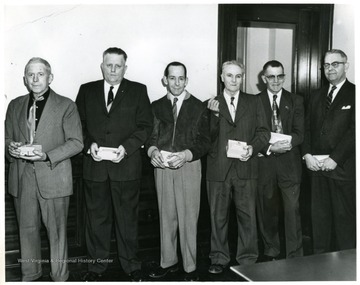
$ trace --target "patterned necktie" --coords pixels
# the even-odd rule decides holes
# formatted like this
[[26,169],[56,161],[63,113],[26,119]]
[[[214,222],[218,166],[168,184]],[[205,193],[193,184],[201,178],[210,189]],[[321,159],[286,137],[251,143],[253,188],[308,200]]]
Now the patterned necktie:
[[231,116],[233,120],[234,122],[235,120],[236,108],[234,104],[234,99],[235,99],[232,95],[230,104],[231,106]]
[[336,88],[337,88],[334,84],[334,86],[332,86],[331,90],[328,95],[327,97],[326,106],[326,111],[329,110],[330,107],[332,102],[333,96],[333,94]]
[[114,95],[112,89],[113,91],[114,86],[111,86],[108,93],[107,108],[108,112],[110,110],[112,103],[114,99]]
[[272,131],[278,133],[283,133],[282,127],[279,110],[277,103],[276,104],[277,95],[273,95],[272,112]]
[[34,140],[36,132],[36,120],[37,122],[36,115],[36,110],[37,108],[36,103],[39,101],[45,100],[43,96],[38,97],[37,99],[34,97],[33,103],[29,110],[29,114],[27,123],[29,131],[30,136],[30,140],[29,143],[32,144]]
[[175,123],[177,119],[177,104],[178,98],[174,97],[172,108],[172,110]]

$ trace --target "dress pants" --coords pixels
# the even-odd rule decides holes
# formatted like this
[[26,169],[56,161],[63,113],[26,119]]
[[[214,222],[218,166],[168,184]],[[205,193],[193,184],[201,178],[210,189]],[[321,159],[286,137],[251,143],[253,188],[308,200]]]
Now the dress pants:
[[[53,281],[66,281],[69,276],[68,265],[67,261],[68,257],[67,238],[67,220],[70,196],[51,199],[44,199],[40,194],[33,164],[27,163],[21,178],[21,190],[18,197],[14,197],[14,201],[19,227],[21,258],[22,281],[32,281],[42,276],[42,263],[50,263],[51,269],[50,275]],[[50,246],[50,260],[42,260],[41,255],[41,238],[40,234],[41,226],[41,217],[46,228]]]
[[180,245],[183,261],[184,271],[189,273],[196,269],[197,241],[197,225],[200,207],[201,181],[201,164],[200,159],[192,162],[186,163],[179,169],[157,168],[154,170],[159,209],[160,223],[161,257],[160,265],[164,268],[174,265],[178,262],[177,251],[177,232],[179,229],[180,241]]
[[[264,245],[264,254],[273,257],[277,257],[280,253],[279,226],[279,211],[280,203],[279,196],[281,196],[283,204],[285,232],[286,254],[287,258],[295,257],[303,255],[302,239],[301,220],[299,207],[300,185],[300,179],[294,176],[293,170],[290,166],[288,171],[284,171],[281,161],[276,161],[277,157],[266,158],[262,156],[259,160],[259,172],[257,202],[257,214],[260,232]],[[300,177],[300,173],[297,175]]]
[[94,263],[89,263],[88,270],[101,274],[108,268],[110,250],[113,219],[114,218],[115,231],[119,262],[127,275],[133,271],[141,269],[141,263],[137,257],[138,247],[138,209],[140,186],[140,180],[126,181],[111,181],[109,180],[102,182],[97,182],[85,180],[85,198],[87,213],[86,230],[85,234],[88,253],[88,257],[94,261]]
[[330,245],[331,247],[332,232],[335,232],[337,250],[351,249],[356,247],[356,208],[355,181],[345,181],[337,180],[321,176],[312,176],[311,182],[312,200],[312,217],[313,237],[314,253],[318,254],[331,251]]
[[227,265],[230,261],[230,257],[228,241],[228,232],[229,212],[232,199],[235,203],[238,232],[236,260],[240,265],[247,264],[251,264],[256,262],[258,256],[257,233],[256,216],[255,209],[257,180],[253,179],[243,180],[238,177],[233,163],[224,182],[207,181],[207,190],[210,207],[211,229],[211,251],[209,256],[212,264],[216,264]]

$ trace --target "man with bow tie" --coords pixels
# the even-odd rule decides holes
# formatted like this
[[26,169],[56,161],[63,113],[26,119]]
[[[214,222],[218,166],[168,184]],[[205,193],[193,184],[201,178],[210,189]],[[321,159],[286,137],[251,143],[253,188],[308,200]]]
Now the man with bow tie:
[[302,154],[311,175],[311,200],[312,222],[314,254],[337,250],[356,248],[356,231],[355,158],[355,85],[348,81],[346,76],[349,66],[346,55],[342,50],[334,49],[326,52],[323,65],[323,71],[329,83],[313,93],[310,97],[305,120],[305,136],[302,148]]
[[67,219],[70,197],[73,192],[72,171],[70,158],[80,152],[83,147],[81,124],[78,112],[75,103],[70,99],[56,94],[49,86],[53,80],[50,64],[45,59],[34,57],[25,66],[24,81],[30,93],[12,100],[8,107],[5,124],[5,137],[6,157],[10,163],[8,186],[9,192],[14,198],[14,202],[19,228],[21,260],[25,260],[21,265],[22,281],[32,281],[41,280],[42,273],[41,259],[41,241],[40,232],[42,219],[47,231],[50,248],[51,277],[53,281],[66,281],[69,276],[67,260]]
[[[291,93],[283,88],[285,80],[284,67],[279,61],[271,60],[266,63],[263,67],[262,81],[266,84],[267,88],[259,94],[264,107],[267,123],[272,132],[274,138],[262,149],[262,153],[259,156],[259,173],[257,203],[257,214],[261,238],[264,246],[264,255],[258,260],[267,261],[276,259],[280,253],[279,222],[279,212],[281,203],[284,214],[286,257],[289,258],[303,255],[301,222],[299,208],[299,202],[301,175],[301,157],[299,145],[303,142],[304,134],[304,106],[302,97]],[[291,137],[282,137],[282,135],[287,135]]]

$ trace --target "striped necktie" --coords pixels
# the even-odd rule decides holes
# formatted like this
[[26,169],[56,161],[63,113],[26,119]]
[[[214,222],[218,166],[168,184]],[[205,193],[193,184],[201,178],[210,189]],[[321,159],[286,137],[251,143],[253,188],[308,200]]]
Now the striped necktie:
[[331,90],[327,96],[326,107],[326,111],[329,110],[330,107],[332,102],[333,96],[333,94],[334,92],[337,87],[335,85],[333,86],[332,86]]
[[273,95],[272,112],[272,131],[278,133],[283,133],[282,125],[281,123],[280,114],[278,106],[276,102],[277,96],[276,94]]
[[178,98],[174,97],[172,108],[172,110],[175,123],[177,119],[177,104]]
[[107,108],[108,112],[110,110],[112,103],[114,99],[114,95],[112,89],[113,91],[114,86],[111,86],[108,93]]

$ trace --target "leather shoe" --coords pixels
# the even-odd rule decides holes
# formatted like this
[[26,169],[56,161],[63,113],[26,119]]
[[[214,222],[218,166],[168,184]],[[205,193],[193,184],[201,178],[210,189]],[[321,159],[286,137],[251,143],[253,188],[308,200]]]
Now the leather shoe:
[[93,282],[100,281],[102,277],[102,274],[97,273],[92,271],[87,271],[89,272],[86,272],[82,278],[82,281],[89,282]]
[[139,282],[143,281],[143,275],[141,270],[134,270],[136,271],[132,271],[129,275],[129,276],[131,280],[132,281]]
[[172,273],[178,271],[178,264],[176,264],[166,268],[162,268],[161,266],[158,267],[148,275],[151,277],[154,278],[161,278],[165,276],[169,273]]
[[209,273],[216,274],[221,274],[224,270],[226,267],[225,265],[219,264],[214,264],[210,265],[210,266],[208,270]]
[[185,274],[184,281],[192,282],[193,281],[199,281],[199,277],[196,270],[188,273],[186,272]]

